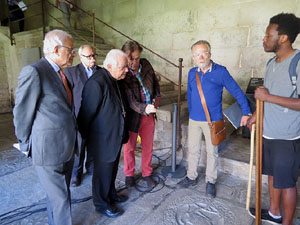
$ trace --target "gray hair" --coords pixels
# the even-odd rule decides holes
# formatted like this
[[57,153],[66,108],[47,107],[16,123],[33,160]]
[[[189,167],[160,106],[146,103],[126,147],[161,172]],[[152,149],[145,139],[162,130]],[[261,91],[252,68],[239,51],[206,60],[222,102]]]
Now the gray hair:
[[114,49],[110,50],[106,56],[106,57],[103,63],[103,67],[106,69],[107,69],[107,65],[111,64],[110,65],[114,68],[118,65],[118,63],[117,59],[122,56],[127,57],[127,55],[122,51],[118,49]]
[[80,46],[80,48],[78,50],[78,55],[82,55],[81,54],[83,50],[84,49],[89,47],[90,48],[94,51],[94,48],[92,46],[88,45],[84,45]]
[[205,40],[200,40],[198,41],[191,46],[191,50],[193,50],[193,48],[197,45],[206,45],[208,49],[208,52],[211,53],[211,47],[209,42]]
[[49,31],[45,36],[43,43],[43,49],[44,55],[52,54],[56,46],[62,46],[65,41],[67,38],[71,38],[72,40],[72,36],[66,32],[61,30],[55,29],[56,30]]

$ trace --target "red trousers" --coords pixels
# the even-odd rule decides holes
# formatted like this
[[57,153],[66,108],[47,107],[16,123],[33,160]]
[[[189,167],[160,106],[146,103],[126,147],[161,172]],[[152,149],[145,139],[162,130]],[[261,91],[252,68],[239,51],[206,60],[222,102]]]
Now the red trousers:
[[151,165],[153,149],[153,143],[154,131],[155,123],[153,114],[149,115],[151,116],[142,116],[141,123],[139,128],[138,133],[136,133],[129,131],[129,139],[127,143],[125,144],[124,149],[124,172],[126,176],[134,176],[135,168],[135,153],[137,138],[138,134],[139,134],[141,138],[142,154],[142,176],[145,177],[150,176],[152,173],[152,169]]

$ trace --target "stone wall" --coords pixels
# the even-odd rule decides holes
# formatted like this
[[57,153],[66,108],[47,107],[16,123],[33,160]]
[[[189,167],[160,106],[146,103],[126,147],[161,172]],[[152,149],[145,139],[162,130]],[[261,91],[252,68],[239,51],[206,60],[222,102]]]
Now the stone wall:
[[6,112],[10,112],[11,111],[10,100],[10,95],[8,83],[7,70],[5,59],[5,51],[4,44],[0,44],[0,113]]
[[12,104],[14,104],[14,96],[15,90],[17,86],[17,79],[20,71],[22,67],[37,60],[33,56],[29,55],[22,56],[22,51],[33,48],[38,48],[41,52],[42,44],[42,38],[43,36],[42,29],[36,29],[31,31],[27,31],[20,33],[14,34],[16,45],[11,46],[10,41],[8,37],[8,32],[6,32],[5,27],[1,27],[0,34],[0,113],[6,112],[10,112]]
[[7,38],[8,32],[8,28],[2,27],[0,27],[0,113],[10,112],[11,110],[10,98],[11,99],[9,84],[9,75],[8,71],[10,66],[7,63],[7,57],[9,54],[7,51],[7,47],[5,47],[10,45],[10,41],[8,37]]
[[[300,0],[294,0],[178,0],[113,0],[89,1],[77,0],[79,5],[90,12],[94,12],[96,16],[103,20],[107,23],[170,60],[178,65],[178,58],[182,57],[184,67],[183,78],[186,83],[188,70],[193,66],[190,51],[190,46],[196,41],[200,39],[206,39],[212,44],[212,59],[216,62],[225,65],[233,76],[243,88],[245,90],[251,76],[258,77],[262,77],[264,72],[266,61],[274,55],[265,53],[262,46],[262,40],[270,18],[272,16],[282,12],[290,12],[300,16]],[[151,62],[157,71],[167,75],[176,81],[178,74],[177,70],[157,57],[146,51],[143,53]],[[98,32],[107,40],[117,47],[120,47],[127,40],[115,32],[106,28],[98,23],[96,23]],[[91,19],[81,14],[78,23],[84,26],[89,26]],[[293,46],[300,48],[300,36]],[[225,99],[229,101],[232,99],[225,92]]]

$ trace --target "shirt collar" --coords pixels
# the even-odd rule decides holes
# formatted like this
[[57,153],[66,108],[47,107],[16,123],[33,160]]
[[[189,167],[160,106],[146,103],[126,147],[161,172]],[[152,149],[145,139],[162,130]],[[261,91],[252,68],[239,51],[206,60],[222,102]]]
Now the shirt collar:
[[[215,68],[215,63],[211,60],[210,59],[211,64],[210,68],[206,71],[208,72],[212,72]],[[197,71],[200,72],[201,72],[201,70],[198,66]]]
[[141,74],[142,66],[141,64],[140,64],[138,72],[133,71],[130,67],[129,70],[133,76],[138,75],[136,74]]
[[49,63],[51,65],[55,72],[59,72],[60,68],[60,67],[47,56],[45,56],[45,58]]

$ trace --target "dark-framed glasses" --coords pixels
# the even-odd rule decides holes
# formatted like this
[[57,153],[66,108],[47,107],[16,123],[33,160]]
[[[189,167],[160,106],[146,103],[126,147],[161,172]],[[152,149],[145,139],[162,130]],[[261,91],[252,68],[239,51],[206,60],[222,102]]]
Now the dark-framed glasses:
[[82,54],[80,55],[90,60],[93,58],[95,59],[98,55],[97,54],[85,55]]
[[60,47],[64,47],[64,48],[68,49],[69,53],[74,54],[75,54],[75,50],[76,49],[72,48],[66,46],[60,45]]

